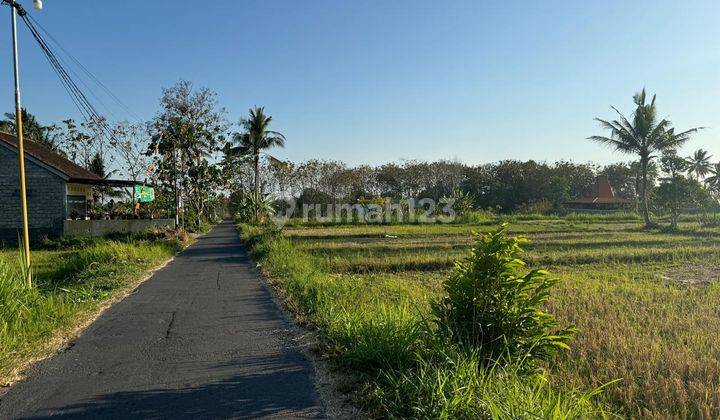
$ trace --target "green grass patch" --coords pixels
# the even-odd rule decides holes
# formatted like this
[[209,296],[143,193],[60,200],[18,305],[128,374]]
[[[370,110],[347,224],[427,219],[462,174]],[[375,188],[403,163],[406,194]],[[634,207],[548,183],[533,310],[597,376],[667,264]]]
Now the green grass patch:
[[17,250],[10,249],[0,250],[0,384],[12,381],[27,362],[51,354],[62,341],[62,337],[88,321],[103,304],[139,279],[147,270],[163,262],[183,247],[184,243],[171,239],[157,239],[144,236],[110,239],[95,239],[53,244],[52,249],[40,249],[32,252],[34,287],[28,287],[24,284]]
[[[522,373],[512,365],[480,370],[478,356],[469,350],[437,344],[428,331],[427,323],[423,321],[429,313],[429,302],[440,294],[437,272],[412,271],[401,274],[383,273],[361,274],[334,272],[328,262],[310,254],[277,232],[241,225],[241,231],[254,256],[288,305],[300,321],[316,329],[321,337],[324,352],[359,378],[357,395],[361,405],[373,415],[381,417],[506,418],[515,416],[549,418],[602,417],[609,415],[597,401],[595,393],[583,393],[569,387],[552,384],[543,373]],[[355,235],[344,235],[346,227],[339,227],[342,237]],[[407,226],[396,226],[399,231],[406,232]]]
[[[547,267],[562,280],[553,290],[548,308],[562,323],[577,325],[581,330],[570,344],[571,350],[548,365],[548,380],[553,384],[583,390],[593,389],[615,379],[622,379],[596,397],[629,418],[720,418],[720,299],[720,228],[700,225],[695,217],[682,217],[678,231],[668,232],[662,229],[644,230],[633,215],[569,215],[565,217],[531,217],[529,221],[512,215],[501,219],[511,221],[510,232],[530,237],[528,257],[531,268]],[[470,231],[488,232],[495,224],[482,223],[478,225],[429,225],[306,227],[297,226],[283,231],[284,236],[297,248],[308,254],[328,272],[328,277],[365,285],[367,293],[362,295],[363,300],[382,299],[388,294],[396,302],[409,302],[410,308],[425,308],[431,298],[436,296],[455,259],[466,255],[471,245]]]

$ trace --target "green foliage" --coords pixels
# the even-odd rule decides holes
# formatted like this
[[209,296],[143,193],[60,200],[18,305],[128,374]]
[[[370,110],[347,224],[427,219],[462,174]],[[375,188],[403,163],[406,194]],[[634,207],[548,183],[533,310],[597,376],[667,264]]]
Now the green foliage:
[[[311,294],[315,302],[327,300],[343,310],[361,312],[370,318],[379,305],[396,309],[410,304],[414,315],[428,319],[429,302],[443,296],[442,285],[455,260],[466,256],[473,243],[468,238],[470,230],[492,231],[499,219],[511,221],[511,234],[531,237],[526,258],[529,267],[547,266],[562,279],[552,289],[551,297],[544,308],[565,325],[577,325],[581,331],[573,337],[570,351],[562,352],[545,365],[550,388],[569,404],[567,389],[590,390],[620,377],[621,381],[605,390],[595,399],[610,405],[624,418],[720,418],[720,365],[716,362],[720,349],[720,300],[718,228],[700,224],[701,214],[681,214],[677,232],[639,229],[640,214],[619,212],[606,214],[570,214],[564,217],[535,215],[525,221],[526,215],[497,216],[480,224],[324,226],[284,228],[283,234],[294,253],[287,258],[296,261],[299,250],[311,255],[303,257],[309,266],[329,272],[312,276],[320,291],[335,288],[339,291],[327,296],[318,291]],[[467,397],[480,389],[465,381],[470,368],[457,372],[451,367],[457,358],[470,358],[467,365],[478,365],[471,355],[435,344],[425,336],[421,347],[428,352],[416,353],[413,365],[396,369],[382,368],[380,372],[393,374],[394,382],[379,380],[367,386],[373,393],[369,404],[380,412],[375,417],[414,416],[406,413],[432,413],[432,407],[443,406],[437,410],[454,410],[453,405],[475,407],[486,400]],[[494,381],[501,396],[509,396],[492,404],[532,401],[544,406],[551,397],[526,391],[515,393],[511,384]],[[519,376],[516,384],[527,385],[537,376]],[[538,418],[552,417],[543,415],[523,404],[524,409]],[[277,286],[284,290],[286,277],[277,275]],[[275,266],[275,261],[262,260],[265,267]],[[512,366],[502,369],[511,374],[519,368]],[[287,264],[301,277],[307,273]],[[591,412],[576,418],[597,418]],[[376,381],[377,371],[370,372],[371,380]],[[423,359],[430,365],[421,369]]]
[[[232,141],[225,148],[227,161],[243,164],[248,163],[252,164],[254,173],[253,192],[256,197],[261,197],[260,164],[260,155],[266,150],[275,147],[284,147],[286,139],[283,134],[268,129],[272,121],[272,116],[266,115],[263,107],[256,107],[249,110],[249,117],[240,120],[240,125],[245,131],[233,134]],[[267,155],[270,161],[277,161],[271,156]],[[260,214],[256,214],[256,218],[260,218]]]
[[663,151],[660,161],[661,169],[672,178],[680,177],[685,170],[686,170],[688,166],[688,162],[684,159],[678,156],[676,149],[671,149]]
[[710,201],[710,197],[708,192],[698,181],[680,176],[675,176],[664,180],[655,192],[655,199],[659,207],[663,210],[667,212],[670,218],[670,229],[677,229],[678,219],[683,209],[688,208],[696,207],[704,208]]
[[570,198],[586,196],[592,191],[596,174],[596,166],[588,164],[577,164],[570,162],[561,161],[551,165],[531,160],[527,161],[506,160],[501,162],[482,165],[468,169],[467,175],[462,183],[462,189],[474,197],[476,208],[495,208],[504,213],[514,213],[529,203],[546,202],[548,207],[556,211]]
[[702,180],[706,175],[710,173],[712,169],[712,165],[710,161],[712,157],[706,150],[699,149],[686,159],[686,169],[689,175],[693,175],[697,181]]
[[480,224],[487,223],[495,219],[496,216],[491,212],[486,210],[472,210],[464,213],[457,218],[455,222],[465,224],[476,225]]
[[378,381],[383,384],[375,392],[373,404],[383,417],[398,418],[455,419],[518,419],[522,418],[537,419],[609,418],[613,415],[596,404],[595,400],[603,387],[584,393],[554,389],[545,374],[524,375],[521,368],[513,365],[493,365],[485,369],[478,369],[477,362],[479,355],[472,351],[461,351],[451,348],[437,348],[431,357],[421,358],[413,370],[389,370],[382,373]]
[[[469,193],[462,190],[458,188],[455,188],[449,197],[444,197],[444,201],[452,203],[452,207],[454,210],[457,216],[462,216],[474,210],[474,199]],[[441,203],[443,202],[441,199]]]
[[208,210],[207,205],[216,195],[223,183],[219,168],[213,161],[216,154],[221,151],[225,141],[226,124],[224,110],[219,109],[215,93],[206,88],[194,89],[192,83],[187,81],[180,81],[174,86],[164,89],[160,102],[162,109],[149,125],[149,130],[152,136],[146,152],[154,158],[155,176],[160,186],[172,192],[173,200],[176,192],[184,204],[183,215],[184,226],[193,229],[199,229],[202,222],[206,220]]
[[720,163],[715,163],[717,164],[713,165],[709,172],[710,176],[705,179],[705,182],[711,190],[715,193],[720,193]]
[[[55,133],[58,128],[55,125],[47,126],[40,124],[35,115],[31,114],[26,108],[21,108],[21,114],[24,139],[36,142],[54,151],[58,151],[60,145],[57,140]],[[12,134],[17,135],[16,118],[15,112],[4,114],[5,119],[0,121],[0,131],[6,132]]]
[[561,327],[552,315],[540,309],[549,297],[549,290],[556,282],[546,271],[535,269],[524,273],[525,264],[521,258],[524,251],[521,246],[529,241],[524,238],[510,237],[507,233],[507,225],[503,224],[496,230],[484,235],[477,235],[470,256],[456,263],[454,270],[442,287],[447,295],[433,305],[433,312],[439,333],[454,342],[476,348],[481,358],[486,361],[497,361],[501,359],[532,364],[537,360],[546,360],[560,349],[569,349],[567,343],[576,331],[574,327]]
[[234,201],[231,205],[235,212],[234,215],[236,223],[249,223],[261,225],[267,222],[269,218],[275,214],[273,203],[269,195],[263,195],[257,196],[253,193],[241,193],[233,196]]
[[[381,418],[506,418],[529,416],[545,418],[602,417],[604,413],[595,400],[598,392],[583,394],[556,387],[543,376],[535,374],[527,375],[524,368],[513,366],[480,368],[482,359],[477,350],[463,348],[436,338],[424,320],[426,291],[416,283],[404,281],[399,282],[385,275],[353,276],[339,276],[328,273],[325,264],[302,250],[276,231],[243,223],[240,227],[243,238],[264,271],[270,275],[281,296],[300,321],[317,329],[321,337],[322,348],[343,370],[356,376],[361,383],[358,388],[360,400],[371,416]],[[372,225],[369,229],[383,229]]]
[[603,128],[610,132],[610,136],[591,136],[589,139],[611,147],[622,153],[631,154],[639,156],[639,180],[638,184],[641,208],[645,222],[646,227],[650,227],[649,198],[650,189],[652,185],[649,181],[649,169],[653,160],[657,153],[676,149],[688,141],[692,135],[703,127],[699,127],[676,133],[672,123],[667,119],[658,120],[655,94],[649,103],[646,101],[647,97],[645,89],[635,94],[633,98],[636,108],[631,118],[626,118],[614,106],[613,109],[620,119],[611,121],[595,118]]

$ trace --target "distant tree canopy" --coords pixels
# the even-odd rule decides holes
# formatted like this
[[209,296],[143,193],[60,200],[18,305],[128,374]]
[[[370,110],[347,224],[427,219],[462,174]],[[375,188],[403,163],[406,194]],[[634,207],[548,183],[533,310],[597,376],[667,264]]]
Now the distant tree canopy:
[[[308,204],[356,203],[361,197],[416,198],[431,198],[435,200],[450,196],[457,190],[463,191],[471,197],[476,208],[490,209],[508,213],[526,208],[528,204],[542,203],[548,211],[558,211],[567,200],[588,196],[592,193],[597,175],[604,174],[608,176],[618,196],[636,200],[636,181],[637,171],[633,163],[618,163],[602,167],[594,164],[581,164],[565,161],[554,163],[509,160],[472,166],[453,161],[422,162],[412,161],[374,166],[363,165],[352,167],[338,161],[312,160],[297,163],[265,160],[261,164],[266,168],[261,170],[263,193],[270,194],[278,198],[295,198],[299,205]],[[235,185],[248,191],[252,190],[254,170],[247,169],[234,178]]]
[[[668,119],[658,119],[654,95],[651,99],[642,91],[634,96],[635,111],[627,118],[617,112],[617,120],[596,119],[607,131],[605,136],[589,137],[632,157],[634,161],[600,165],[562,160],[554,163],[515,160],[470,164],[447,160],[429,161],[406,160],[375,166],[366,165],[350,166],[340,161],[315,159],[299,162],[282,161],[267,153],[285,145],[286,140],[270,114],[262,107],[255,107],[235,125],[228,123],[225,110],[218,104],[217,95],[207,88],[195,88],[189,81],[181,81],[162,91],[159,111],[151,121],[135,123],[120,121],[109,123],[102,118],[77,123],[70,118],[57,125],[43,126],[31,112],[23,110],[24,133],[28,139],[42,143],[102,177],[118,176],[138,182],[151,183],[157,187],[159,200],[151,206],[166,208],[164,213],[181,215],[187,226],[198,226],[222,202],[258,206],[255,219],[260,220],[260,209],[275,201],[276,209],[284,210],[285,200],[292,198],[298,205],[376,203],[383,199],[430,198],[436,201],[462,199],[464,209],[488,209],[502,213],[525,212],[558,212],[567,201],[592,195],[597,175],[606,176],[618,197],[633,200],[649,222],[649,212],[658,210],[675,214],[681,209],[711,201],[716,202],[720,192],[720,163],[713,163],[707,150],[698,150],[686,158],[679,157],[677,151],[699,127],[676,133]],[[0,123],[0,130],[15,134],[15,115],[8,112]],[[102,194],[109,197],[112,191],[105,189]]]

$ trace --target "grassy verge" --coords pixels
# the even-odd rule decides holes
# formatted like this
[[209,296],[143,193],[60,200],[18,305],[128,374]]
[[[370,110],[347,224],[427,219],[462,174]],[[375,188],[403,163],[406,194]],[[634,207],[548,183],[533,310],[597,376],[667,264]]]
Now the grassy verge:
[[608,415],[595,401],[595,392],[584,393],[550,384],[547,374],[522,374],[512,367],[479,369],[477,357],[470,351],[439,344],[428,331],[423,320],[428,308],[428,297],[438,291],[420,272],[415,279],[399,281],[391,274],[356,275],[330,273],[326,263],[304,251],[276,232],[243,225],[241,231],[254,256],[288,305],[301,321],[315,328],[321,336],[325,352],[333,357],[337,363],[357,376],[358,401],[371,415],[381,417],[460,418],[552,418],[603,417]]
[[12,249],[0,250],[0,384],[6,384],[16,379],[19,372],[28,362],[49,355],[80,327],[90,321],[105,304],[135,285],[148,270],[161,264],[185,246],[184,242],[171,238],[164,239],[146,235],[139,236],[84,240],[53,244],[55,249],[42,249],[33,251],[33,274],[35,286],[31,288],[24,286],[20,269],[18,251]]

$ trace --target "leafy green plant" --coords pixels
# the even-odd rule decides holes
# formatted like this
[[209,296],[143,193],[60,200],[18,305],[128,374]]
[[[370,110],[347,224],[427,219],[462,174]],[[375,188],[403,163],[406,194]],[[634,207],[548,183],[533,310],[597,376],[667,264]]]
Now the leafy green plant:
[[678,227],[678,220],[683,209],[691,207],[698,207],[704,210],[707,202],[710,201],[709,192],[703,188],[699,182],[693,179],[689,179],[682,176],[675,176],[664,179],[655,192],[655,197],[658,206],[668,214],[670,219],[670,229],[675,231]]
[[236,222],[244,223],[263,224],[267,221],[269,217],[273,216],[275,213],[270,196],[261,194],[257,196],[254,194],[242,194],[239,199],[239,203],[236,203],[237,209],[235,216]]
[[455,188],[450,196],[444,197],[441,199],[441,203],[446,202],[452,203],[452,207],[458,216],[462,216],[474,210],[473,197],[469,193],[462,190],[458,188]]
[[535,269],[525,272],[525,263],[521,258],[524,252],[521,245],[528,243],[527,238],[507,236],[507,224],[502,224],[499,228],[485,235],[477,235],[470,256],[456,263],[453,272],[443,285],[445,296],[432,304],[432,313],[440,335],[454,342],[477,349],[481,359],[487,362],[505,359],[509,361],[533,364],[534,361],[547,359],[561,349],[569,349],[567,343],[577,330],[573,327],[561,327],[552,315],[540,309],[549,297],[549,290],[556,282],[547,271]]

